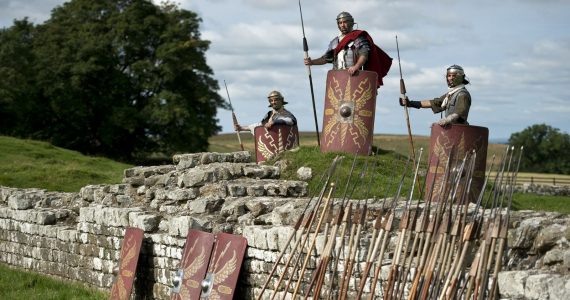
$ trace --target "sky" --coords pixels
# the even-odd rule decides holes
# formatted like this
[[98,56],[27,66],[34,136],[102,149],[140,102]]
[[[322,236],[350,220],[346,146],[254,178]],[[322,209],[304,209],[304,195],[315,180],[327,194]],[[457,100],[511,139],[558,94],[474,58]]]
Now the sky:
[[[376,100],[375,134],[407,134],[406,115],[398,103],[400,77],[396,44],[396,35],[399,44],[401,69],[410,100],[432,99],[446,93],[445,69],[452,64],[462,65],[471,84],[467,85],[472,97],[469,124],[489,128],[489,140],[504,140],[532,125],[544,123],[570,134],[570,0],[481,0],[477,1],[367,0],[336,1],[328,0],[303,0],[301,4],[310,57],[317,58],[324,53],[330,40],[337,35],[336,17],[340,11],[350,11],[356,22],[355,28],[368,31],[377,45],[394,58],[391,70],[385,78]],[[225,80],[239,124],[257,123],[268,110],[266,97],[272,89],[281,91],[288,103],[286,108],[297,116],[300,131],[316,131],[308,73],[303,63],[302,30],[298,0],[177,0],[180,7],[197,13],[202,20],[200,29],[203,39],[212,41],[206,59],[220,85],[219,95],[226,99]],[[50,18],[51,10],[66,1],[58,0],[0,0],[0,27],[10,27],[15,19],[27,18],[36,25]],[[311,67],[319,130],[322,126],[326,75],[332,66],[328,65]],[[431,124],[440,118],[429,109],[409,109],[412,134],[429,136]],[[220,109],[217,117],[224,133],[233,132],[231,111]]]

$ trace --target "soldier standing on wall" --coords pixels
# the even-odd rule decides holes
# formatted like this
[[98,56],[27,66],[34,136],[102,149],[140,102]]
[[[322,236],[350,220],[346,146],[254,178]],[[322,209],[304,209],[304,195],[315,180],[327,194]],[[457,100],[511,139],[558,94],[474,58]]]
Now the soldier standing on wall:
[[304,59],[304,65],[322,65],[328,63],[333,63],[333,70],[337,70],[346,69],[350,75],[356,75],[358,71],[362,69],[373,71],[378,73],[378,87],[383,84],[381,79],[388,73],[392,60],[385,52],[375,45],[371,37],[366,31],[360,30],[353,30],[354,24],[354,20],[351,14],[347,12],[340,12],[336,18],[337,24],[340,34],[331,41],[327,50],[324,55],[314,60],[309,57]]
[[407,98],[405,99],[400,98],[400,105],[411,107],[418,109],[423,108],[431,108],[434,113],[437,113],[445,111],[445,117],[439,120],[438,124],[442,126],[450,124],[463,124],[468,125],[467,119],[471,103],[471,95],[465,87],[465,85],[470,83],[465,78],[464,69],[458,65],[451,65],[447,70],[446,79],[448,86],[448,92],[440,97],[430,100],[412,101]]

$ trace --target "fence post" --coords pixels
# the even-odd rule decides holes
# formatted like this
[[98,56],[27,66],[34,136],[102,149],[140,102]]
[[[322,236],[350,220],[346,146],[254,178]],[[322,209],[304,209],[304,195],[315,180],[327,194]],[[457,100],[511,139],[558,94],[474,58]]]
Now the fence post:
[[531,184],[534,184],[533,176],[531,176],[530,180],[531,178]]
[[553,185],[556,185],[556,181],[554,176],[553,179]]

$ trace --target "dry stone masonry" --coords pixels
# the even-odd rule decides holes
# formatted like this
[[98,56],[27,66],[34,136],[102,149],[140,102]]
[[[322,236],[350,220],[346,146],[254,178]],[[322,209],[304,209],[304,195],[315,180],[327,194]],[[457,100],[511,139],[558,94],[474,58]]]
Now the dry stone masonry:
[[[290,235],[294,232],[292,227],[309,201],[309,193],[306,181],[287,181],[279,179],[283,164],[269,165],[256,165],[248,152],[204,153],[175,155],[172,165],[133,168],[125,170],[122,183],[110,185],[91,185],[83,187],[78,193],[49,192],[41,189],[19,189],[0,186],[0,263],[73,281],[79,281],[100,289],[110,290],[117,268],[122,240],[126,227],[136,227],[146,231],[136,276],[134,293],[141,298],[169,299],[173,276],[178,269],[187,232],[191,228],[211,232],[225,232],[243,235],[249,242],[236,293],[238,299],[254,299]],[[505,299],[570,299],[570,217],[566,215],[526,211],[513,213],[509,239],[509,262],[498,278],[501,297]],[[358,255],[357,271],[362,269],[367,254],[362,250]],[[298,174],[304,180],[311,178],[311,170],[303,169]],[[361,245],[364,250],[368,245],[369,233],[362,238]],[[317,240],[317,256],[324,243],[322,237]],[[314,269],[316,262],[314,258],[308,266]],[[372,208],[381,204],[370,202]],[[383,279],[387,271],[383,270]]]

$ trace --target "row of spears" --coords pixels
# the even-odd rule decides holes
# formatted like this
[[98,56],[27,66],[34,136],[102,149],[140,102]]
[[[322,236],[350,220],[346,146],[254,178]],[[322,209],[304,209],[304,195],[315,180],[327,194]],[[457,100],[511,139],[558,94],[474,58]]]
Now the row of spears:
[[[381,299],[495,299],[499,296],[497,279],[505,260],[507,235],[513,192],[523,147],[516,156],[514,147],[507,147],[494,174],[494,180],[490,179],[495,160],[494,155],[475,203],[467,201],[474,175],[477,155],[474,151],[465,153],[464,157],[455,157],[453,147],[445,162],[445,172],[422,184],[431,187],[422,200],[413,200],[414,189],[421,190],[418,177],[423,149],[413,163],[408,158],[401,176],[393,176],[393,182],[387,182],[386,196],[379,200],[368,195],[378,167],[377,162],[369,168],[368,157],[362,164],[360,174],[353,179],[356,162],[355,156],[341,196],[336,194],[339,181],[334,172],[345,157],[337,155],[323,175],[286,241],[256,299]],[[409,197],[399,197],[409,170],[414,170]],[[358,184],[368,184],[364,200],[349,200]],[[370,209],[369,197],[378,204],[375,210]],[[387,194],[392,190],[396,195],[390,199]],[[439,166],[439,159],[435,159],[436,171]],[[441,179],[440,185],[434,183]],[[435,186],[439,192],[434,193]]]

